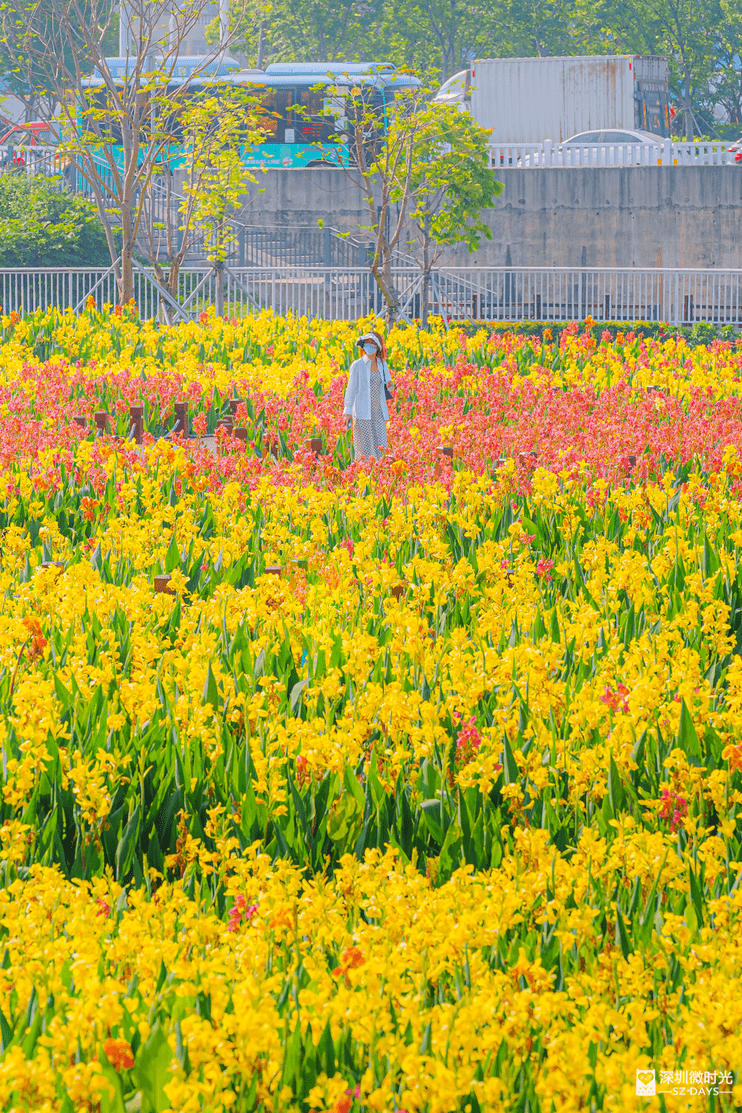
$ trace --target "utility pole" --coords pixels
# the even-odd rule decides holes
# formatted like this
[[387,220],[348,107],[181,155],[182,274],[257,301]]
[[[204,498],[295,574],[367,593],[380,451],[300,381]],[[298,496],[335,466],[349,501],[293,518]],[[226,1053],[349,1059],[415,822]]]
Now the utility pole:
[[224,51],[229,35],[229,0],[219,0],[219,18],[220,36],[219,40],[221,50]]
[[125,57],[129,54],[130,46],[130,40],[128,20],[126,12],[126,0],[120,0],[119,5],[119,57]]

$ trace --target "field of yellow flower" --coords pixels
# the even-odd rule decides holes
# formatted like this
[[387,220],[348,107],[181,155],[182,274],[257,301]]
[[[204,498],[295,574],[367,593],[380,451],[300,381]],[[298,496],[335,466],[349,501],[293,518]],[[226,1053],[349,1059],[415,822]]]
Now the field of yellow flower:
[[341,402],[356,333],[350,326],[261,316],[158,329],[124,312],[0,319],[0,1109],[92,1113],[553,1113],[654,1110],[732,1113],[742,1100],[742,341],[696,345],[572,326],[546,340],[481,331],[393,329],[388,338],[395,388],[387,456],[378,464],[353,460]]

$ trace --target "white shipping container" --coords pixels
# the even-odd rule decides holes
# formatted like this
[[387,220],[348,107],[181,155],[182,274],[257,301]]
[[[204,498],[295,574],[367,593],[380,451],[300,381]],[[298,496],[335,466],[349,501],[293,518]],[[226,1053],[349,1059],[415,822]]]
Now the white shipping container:
[[442,87],[436,99],[464,103],[479,123],[492,130],[491,143],[537,143],[549,138],[558,144],[580,132],[610,129],[642,129],[667,134],[667,61],[661,57],[621,56],[595,56],[480,59],[472,63],[471,73],[457,74]]

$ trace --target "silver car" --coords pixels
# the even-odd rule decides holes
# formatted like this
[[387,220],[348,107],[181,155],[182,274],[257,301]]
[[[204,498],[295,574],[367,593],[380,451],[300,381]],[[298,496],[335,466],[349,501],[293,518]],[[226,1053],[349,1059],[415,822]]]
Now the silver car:
[[[557,166],[606,164],[613,165],[618,164],[617,159],[608,155],[608,150],[620,147],[630,147],[629,151],[625,152],[621,159],[621,164],[643,163],[647,159],[648,151],[642,156],[641,148],[662,147],[666,139],[659,135],[639,130],[606,129],[599,131],[587,131],[574,135],[560,144],[553,144],[550,165]],[[517,160],[517,166],[535,166],[544,165],[544,153],[536,152],[532,154],[526,154]]]
[[640,130],[626,130],[612,129],[599,131],[588,131],[576,134],[565,141],[558,149],[591,146],[644,145],[663,146],[666,137]]

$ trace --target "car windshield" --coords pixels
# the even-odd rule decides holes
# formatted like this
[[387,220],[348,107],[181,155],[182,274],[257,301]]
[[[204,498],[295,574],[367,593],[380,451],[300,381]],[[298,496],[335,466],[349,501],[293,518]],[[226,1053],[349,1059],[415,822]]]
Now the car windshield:
[[604,142],[631,143],[641,142],[641,138],[639,134],[619,131],[608,131],[604,133]]
[[566,145],[574,145],[595,142],[597,142],[601,134],[602,133],[596,131],[594,132],[585,132],[572,137],[566,141]]
[[4,144],[25,145],[33,145],[37,144],[46,145],[51,144],[55,141],[53,134],[50,129],[46,128],[40,129],[33,129],[20,126],[7,131],[0,139],[0,143]]

